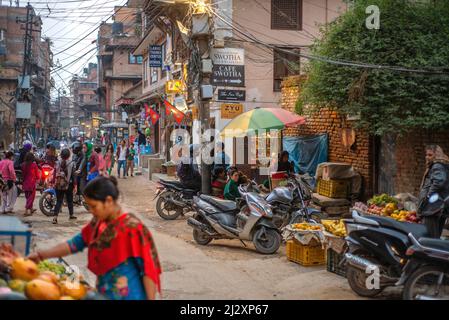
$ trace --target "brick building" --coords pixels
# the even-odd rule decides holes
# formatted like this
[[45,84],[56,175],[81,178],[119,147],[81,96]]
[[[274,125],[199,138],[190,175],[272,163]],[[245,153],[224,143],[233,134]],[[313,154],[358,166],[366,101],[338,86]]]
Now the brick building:
[[140,9],[127,7],[116,7],[113,19],[114,23],[105,23],[101,25],[98,35],[97,43],[99,51],[98,59],[99,97],[99,101],[104,112],[105,118],[115,121],[121,120],[116,103],[123,95],[126,91],[142,80],[141,67],[142,62],[141,59],[132,55],[132,51],[140,40]]
[[[368,197],[375,193],[381,193],[385,192],[392,194],[407,192],[417,195],[425,169],[425,144],[439,144],[449,154],[449,131],[430,131],[416,130],[401,136],[396,135],[379,137],[374,137],[362,130],[353,128],[356,120],[351,120],[332,109],[321,109],[320,111],[308,116],[306,125],[284,130],[284,136],[307,136],[327,133],[329,144],[328,153],[329,161],[350,163],[363,176],[363,187],[364,195]],[[282,87],[282,107],[293,112],[300,93],[300,85],[303,79],[299,77],[292,77],[284,80]],[[354,132],[355,139],[353,144],[345,142],[344,138],[348,130]]]
[[[27,16],[27,7],[18,7],[0,6],[0,123],[0,148],[5,147],[14,141],[15,113],[15,95],[18,84],[18,76],[22,74],[24,57],[24,41],[25,31],[23,23],[17,23],[16,20],[25,21]],[[49,39],[41,40],[41,32],[42,22],[32,8],[33,20],[34,24],[32,34],[32,49],[29,55],[30,59],[32,80],[30,84],[34,92],[31,100],[32,110],[32,114],[26,125],[23,129],[28,134],[36,138],[48,136],[50,90],[52,85],[52,80],[50,74],[50,69],[52,66],[52,53],[50,47],[51,44]]]

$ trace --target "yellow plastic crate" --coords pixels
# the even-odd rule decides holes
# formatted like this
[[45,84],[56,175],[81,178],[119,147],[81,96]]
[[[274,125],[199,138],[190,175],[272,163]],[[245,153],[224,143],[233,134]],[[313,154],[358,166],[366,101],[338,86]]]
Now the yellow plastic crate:
[[326,257],[325,250],[319,245],[309,246],[303,245],[293,240],[288,240],[286,246],[286,251],[288,260],[302,265],[303,266],[311,266],[324,265],[326,261]]
[[351,184],[350,180],[325,180],[319,179],[318,181],[317,190],[318,194],[331,198],[346,198],[349,196]]

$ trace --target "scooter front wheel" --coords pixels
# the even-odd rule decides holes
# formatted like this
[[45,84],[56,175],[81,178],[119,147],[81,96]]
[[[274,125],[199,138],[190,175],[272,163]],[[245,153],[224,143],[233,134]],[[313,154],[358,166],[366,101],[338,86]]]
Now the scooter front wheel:
[[47,216],[54,216],[55,199],[54,195],[48,192],[43,192],[39,200],[39,208],[42,213]]
[[281,237],[278,231],[274,229],[269,228],[261,227],[254,233],[253,238],[253,243],[255,246],[257,251],[263,254],[274,254],[279,248],[281,244]]
[[156,210],[159,216],[165,220],[174,220],[178,218],[183,212],[183,209],[178,207],[174,204],[169,202],[166,198],[170,197],[174,197],[172,193],[167,192],[159,197],[156,203]]

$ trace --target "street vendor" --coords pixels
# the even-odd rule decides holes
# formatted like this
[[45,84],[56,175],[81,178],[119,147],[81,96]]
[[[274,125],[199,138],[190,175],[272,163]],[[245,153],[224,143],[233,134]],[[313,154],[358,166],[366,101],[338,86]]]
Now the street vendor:
[[230,200],[235,201],[240,197],[240,193],[238,189],[239,184],[240,174],[236,169],[231,169],[229,173],[229,180],[226,185],[224,189],[224,197],[226,200]]
[[133,214],[124,212],[118,203],[119,192],[116,177],[98,177],[87,184],[84,190],[84,195],[90,211],[93,215],[93,219],[76,236],[69,240],[46,250],[41,250],[31,254],[28,258],[37,262],[51,258],[62,257],[88,249],[88,267],[97,277],[97,291],[108,299],[119,300],[155,300],[157,292],[161,292],[161,285],[160,280],[161,268],[156,248],[151,233],[139,219]]
[[280,155],[279,154],[278,167],[277,172],[286,172],[287,174],[294,173],[294,166],[293,162],[290,162],[289,159],[289,155],[288,151],[284,151],[286,150],[282,151]]
[[420,189],[418,208],[418,215],[423,218],[423,223],[427,226],[430,236],[438,239],[442,233],[447,215],[440,213],[435,214],[431,213],[427,210],[429,197],[436,192],[443,199],[449,196],[449,157],[445,154],[440,146],[436,145],[428,145],[426,148],[426,166],[427,166]]

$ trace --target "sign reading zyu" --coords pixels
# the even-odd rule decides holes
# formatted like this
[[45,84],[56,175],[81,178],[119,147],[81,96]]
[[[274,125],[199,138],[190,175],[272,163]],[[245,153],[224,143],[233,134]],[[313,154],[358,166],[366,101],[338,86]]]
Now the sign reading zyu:
[[217,48],[211,50],[213,65],[211,83],[213,85],[220,86],[243,87],[245,86],[244,57],[244,50],[237,48]]

